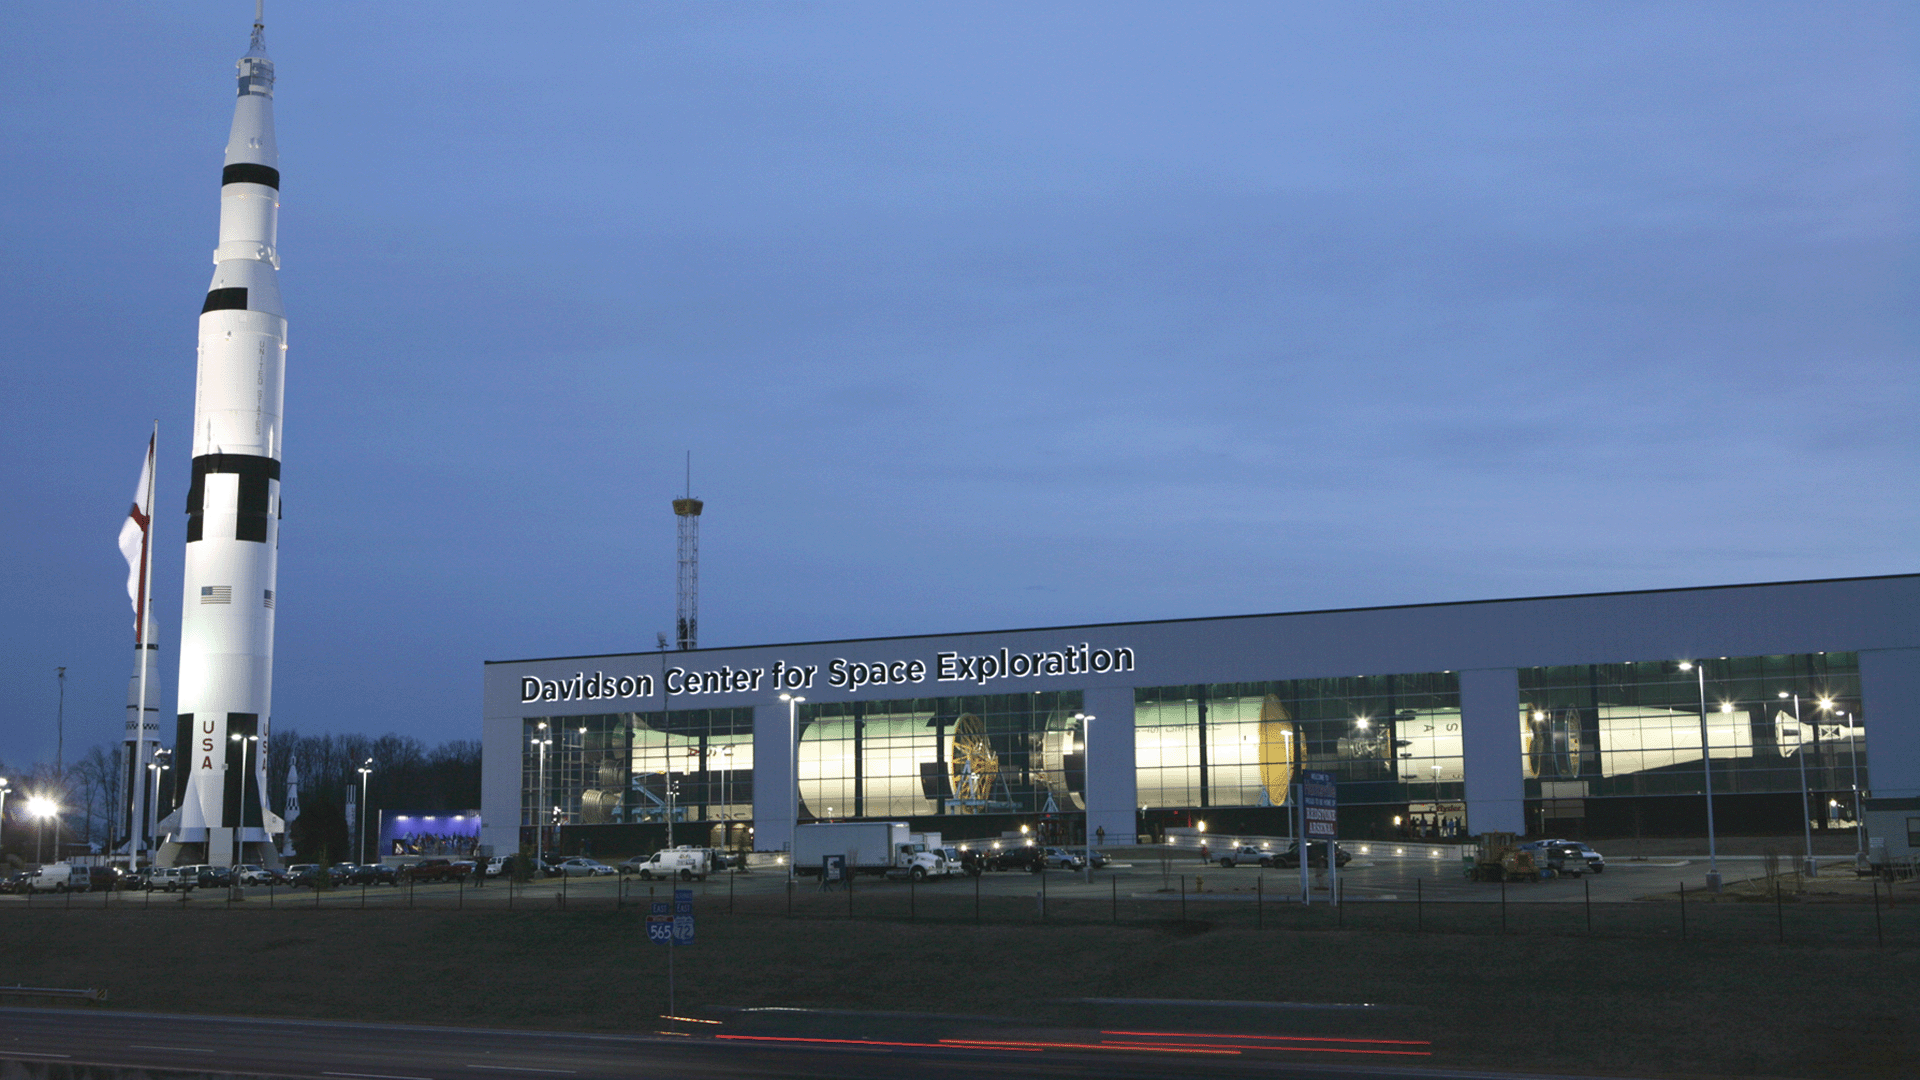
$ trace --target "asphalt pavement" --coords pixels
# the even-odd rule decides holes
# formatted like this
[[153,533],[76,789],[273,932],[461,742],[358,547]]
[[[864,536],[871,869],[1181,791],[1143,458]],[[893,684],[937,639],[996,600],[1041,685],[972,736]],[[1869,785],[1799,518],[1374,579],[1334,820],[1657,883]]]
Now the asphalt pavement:
[[[1497,1077],[1515,1080],[1514,1074],[1436,1069],[1423,1044],[1344,1039],[1320,1041],[1211,1033],[1013,1030],[998,1023],[972,1030],[964,1022],[945,1026],[952,1034],[890,1038],[737,1034],[728,1023],[686,1024],[681,1030],[611,1035],[111,1012],[107,1010],[0,1008],[0,1061],[353,1080],[479,1080],[484,1077],[673,1078],[829,1077],[872,1078],[999,1075],[1033,1077],[1097,1075],[1143,1080],[1187,1078],[1201,1072],[1225,1078],[1282,1075],[1309,1080]],[[900,1030],[926,1028],[900,1017]]]

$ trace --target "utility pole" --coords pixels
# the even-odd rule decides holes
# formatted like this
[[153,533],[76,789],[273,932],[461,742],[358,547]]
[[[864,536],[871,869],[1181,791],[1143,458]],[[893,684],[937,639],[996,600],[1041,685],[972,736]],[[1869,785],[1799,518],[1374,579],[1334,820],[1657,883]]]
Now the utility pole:
[[64,780],[63,756],[64,744],[64,685],[66,666],[56,667],[58,686],[57,725],[57,738],[55,772],[57,777]]

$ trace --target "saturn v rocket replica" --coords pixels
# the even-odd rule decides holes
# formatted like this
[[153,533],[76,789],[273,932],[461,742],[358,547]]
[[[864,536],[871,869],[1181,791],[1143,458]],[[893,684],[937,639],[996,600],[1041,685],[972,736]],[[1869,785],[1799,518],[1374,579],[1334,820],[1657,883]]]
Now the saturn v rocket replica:
[[279,178],[272,106],[275,70],[265,48],[263,24],[256,19],[248,52],[238,63],[238,96],[225,157],[215,272],[200,315],[178,687],[178,724],[173,762],[177,808],[166,825],[170,835],[162,863],[268,861],[273,836],[285,830],[265,801],[281,491],[282,407],[287,326],[278,289],[276,243]]

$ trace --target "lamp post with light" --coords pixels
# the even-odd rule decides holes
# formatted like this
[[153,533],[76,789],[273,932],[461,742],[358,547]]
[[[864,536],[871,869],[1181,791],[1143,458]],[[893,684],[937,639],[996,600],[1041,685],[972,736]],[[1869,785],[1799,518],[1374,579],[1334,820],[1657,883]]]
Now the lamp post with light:
[[373,760],[370,756],[357,769],[362,781],[362,794],[359,818],[359,835],[357,839],[357,853],[356,862],[365,863],[367,856],[365,844],[366,820],[371,812],[369,796],[369,783]]
[[6,777],[0,777],[0,852],[4,852],[4,842],[5,804],[6,795],[12,790]]
[[1858,773],[1858,749],[1854,723],[1855,715],[1849,711],[1837,710],[1835,715],[1846,718],[1849,742],[1849,757],[1852,779],[1853,807],[1852,811],[1856,824],[1857,846],[1857,856],[1866,853],[1863,813],[1861,806],[1861,792]]
[[1679,664],[1679,671],[1695,671],[1697,678],[1700,726],[1709,851],[1709,871],[1707,877],[1707,886],[1710,891],[1717,893],[1722,889],[1722,878],[1717,867],[1717,851],[1713,805],[1712,775],[1710,762],[1711,758],[1704,687],[1704,664],[1690,661],[1684,661]]
[[530,741],[538,750],[539,755],[534,803],[535,812],[532,816],[536,831],[536,863],[544,863],[544,832],[546,827],[542,819],[545,815],[546,793],[545,777],[547,749],[551,744],[547,723],[541,720],[537,725],[537,733]]
[[[46,820],[57,816],[59,809],[58,805],[54,800],[43,795],[37,795],[28,797],[27,806],[28,814],[38,820],[36,839],[35,859],[39,862],[44,845]],[[56,829],[56,847],[57,845],[57,827]]]
[[[1814,857],[1811,842],[1810,798],[1806,768],[1807,742],[1803,735],[1796,752],[1802,789],[1803,831],[1805,838],[1805,861],[1802,872],[1808,877],[1817,876],[1817,864]],[[1797,734],[1804,733],[1804,726],[1801,721],[1798,693],[1782,690],[1777,693],[1778,699],[1792,699]]]
[[242,883],[239,869],[243,861],[243,837],[245,825],[247,798],[247,761],[249,744],[257,743],[258,735],[243,735],[236,732],[230,735],[230,740],[239,744],[241,753],[237,807],[232,836],[232,853],[230,867],[230,894],[238,899],[242,894]]
[[1090,736],[1091,724],[1096,718],[1093,714],[1075,713],[1073,718],[1081,722],[1082,730],[1083,787],[1082,791],[1085,819],[1083,826],[1085,849],[1084,877],[1087,883],[1091,884],[1093,828],[1091,813],[1091,783]]
[[789,705],[789,762],[791,771],[790,838],[788,844],[788,881],[790,890],[796,879],[795,862],[800,792],[798,770],[797,707],[807,699],[782,692],[778,698]]

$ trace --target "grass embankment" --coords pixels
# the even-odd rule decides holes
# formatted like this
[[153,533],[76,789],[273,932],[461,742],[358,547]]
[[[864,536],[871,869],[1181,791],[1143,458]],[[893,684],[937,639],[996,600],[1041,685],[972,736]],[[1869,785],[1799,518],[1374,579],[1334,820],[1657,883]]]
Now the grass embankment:
[[[998,1015],[1020,1025],[1094,1026],[1113,1022],[1072,999],[1118,997],[1381,1003],[1380,1011],[1217,1014],[1212,1023],[1265,1023],[1269,1030],[1433,1041],[1432,1067],[1480,1067],[1535,1072],[1826,1077],[1909,1076],[1920,1051],[1912,1016],[1920,991],[1920,928],[1902,907],[1890,947],[1805,944],[1570,934],[1416,933],[1380,928],[1299,930],[1212,922],[1012,925],[787,918],[702,912],[697,945],[676,951],[681,1012],[710,1015],[729,1005]],[[1,919],[0,983],[110,988],[109,1008],[603,1031],[651,1032],[664,1009],[666,948],[647,943],[637,911],[225,910],[210,906],[185,910],[12,910]]]

